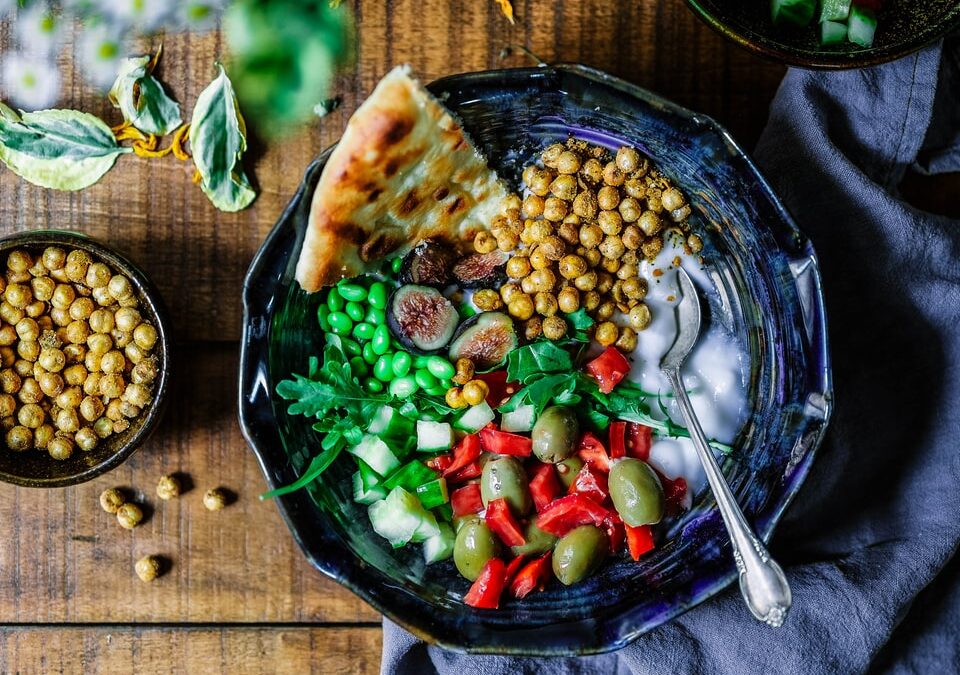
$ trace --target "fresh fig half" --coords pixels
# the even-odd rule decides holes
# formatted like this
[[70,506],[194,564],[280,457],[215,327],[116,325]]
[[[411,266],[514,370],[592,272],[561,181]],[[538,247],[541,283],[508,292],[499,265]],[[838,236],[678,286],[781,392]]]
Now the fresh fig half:
[[456,331],[459,321],[458,313],[450,301],[434,288],[426,286],[408,284],[399,287],[392,295],[388,304],[387,321],[391,333],[408,349],[419,354],[433,354],[444,348]]
[[464,288],[494,288],[503,284],[507,280],[505,269],[509,255],[502,251],[496,250],[485,254],[475,253],[462,257],[453,266],[452,273],[457,283]]
[[512,319],[507,315],[500,312],[484,312],[471,317],[461,325],[449,348],[449,359],[454,362],[462,357],[472,359],[477,370],[488,370],[503,364],[509,353],[518,347],[519,339]]
[[401,284],[409,284],[433,286],[442,288],[450,282],[450,270],[455,258],[455,252],[449,247],[435,240],[423,240],[404,257],[399,274],[399,280]]

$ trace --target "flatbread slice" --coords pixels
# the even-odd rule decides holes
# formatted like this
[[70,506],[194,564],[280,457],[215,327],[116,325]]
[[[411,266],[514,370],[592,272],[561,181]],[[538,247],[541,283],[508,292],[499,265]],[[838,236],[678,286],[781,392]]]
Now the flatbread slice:
[[499,211],[507,192],[453,117],[421,84],[412,78],[408,67],[400,65],[383,78],[369,98],[357,109],[324,169],[313,197],[308,225],[295,276],[303,289],[312,292],[372,269],[384,257],[403,254],[422,239],[470,240],[476,232],[487,228]]

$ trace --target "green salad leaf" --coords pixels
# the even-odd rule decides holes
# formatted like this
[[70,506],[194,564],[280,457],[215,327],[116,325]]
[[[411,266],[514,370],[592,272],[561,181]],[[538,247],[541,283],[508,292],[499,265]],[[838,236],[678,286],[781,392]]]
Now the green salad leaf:
[[201,177],[201,187],[212,203],[220,210],[231,212],[242,210],[251,204],[257,195],[243,171],[241,159],[247,147],[245,127],[231,82],[222,66],[218,65],[219,75],[200,94],[192,115],[190,140],[194,161]]
[[549,373],[571,373],[573,369],[573,363],[569,353],[549,340],[544,340],[531,343],[509,353],[507,360],[507,381],[528,384],[534,379]]
[[114,106],[120,109],[124,119],[142,132],[162,136],[169,134],[182,124],[179,104],[168,95],[161,84],[150,72],[152,68],[152,57],[146,55],[124,59],[117,78],[109,92],[109,97]]
[[595,324],[594,319],[588,315],[585,309],[582,307],[575,312],[566,315],[566,320],[570,329],[566,339],[576,342],[589,343],[591,338],[587,330]]
[[131,152],[129,148],[119,147],[109,127],[93,115],[72,110],[45,110],[31,113],[25,112],[19,114],[0,102],[0,159],[15,173],[31,183],[43,187],[70,191],[83,189],[95,183],[112,168],[118,155]]

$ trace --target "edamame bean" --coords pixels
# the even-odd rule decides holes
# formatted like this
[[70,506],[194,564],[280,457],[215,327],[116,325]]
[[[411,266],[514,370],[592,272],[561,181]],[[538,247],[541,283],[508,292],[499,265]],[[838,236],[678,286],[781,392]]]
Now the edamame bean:
[[362,355],[362,350],[359,344],[355,341],[345,337],[340,339],[344,350],[344,351],[348,357]]
[[392,367],[395,377],[402,377],[409,374],[412,364],[412,359],[408,353],[403,351],[399,351],[394,354]]
[[331,327],[331,331],[338,335],[344,335],[349,333],[353,326],[353,322],[347,314],[339,311],[334,311],[327,317]]
[[376,329],[370,344],[371,344],[374,352],[379,355],[385,354],[390,349],[390,335],[388,327],[385,325],[379,325]]
[[365,310],[363,306],[356,302],[350,301],[352,302],[347,302],[344,311],[353,321],[359,322],[363,320],[365,314]]
[[359,303],[367,299],[367,291],[363,286],[356,284],[340,283],[337,287],[338,292],[345,300]]
[[330,332],[330,325],[328,319],[330,312],[329,307],[325,304],[318,305],[317,316],[318,323],[322,330],[326,332]]
[[364,360],[367,364],[371,365],[375,364],[379,357],[379,355],[373,350],[372,343],[368,342],[363,345],[362,352],[362,356]]
[[387,286],[383,282],[377,281],[372,284],[367,295],[367,299],[370,305],[374,308],[381,310],[385,309],[388,295]]
[[362,322],[356,324],[353,329],[352,333],[355,338],[359,340],[368,341],[372,338],[376,327],[369,323]]
[[355,377],[362,378],[369,374],[369,368],[365,361],[360,357],[354,357],[349,360],[352,373]]
[[415,380],[418,386],[424,390],[437,386],[437,379],[433,376],[429,370],[422,369],[415,372]]
[[393,380],[390,384],[389,393],[396,398],[406,398],[414,394],[419,388],[413,376],[408,375]]
[[343,310],[345,303],[344,299],[340,295],[335,288],[331,288],[328,293],[327,298],[327,306],[331,312],[335,312]]
[[396,257],[391,262],[391,269],[394,274],[398,274],[402,266],[402,261],[403,261],[402,257]]
[[394,375],[392,367],[393,359],[391,354],[387,353],[388,354],[381,355],[373,367],[373,373],[376,378],[384,382],[388,382],[394,379]]
[[425,390],[426,394],[433,396],[444,397],[449,387],[437,386],[436,387],[432,387]]
[[364,317],[364,321],[373,325],[378,326],[385,323],[385,314],[383,310],[370,307],[367,311]]
[[421,369],[426,368],[429,362],[429,357],[419,355],[414,358],[413,365],[413,369]]
[[454,365],[449,360],[439,356],[433,356],[427,358],[427,367],[429,371],[435,378],[442,379],[448,379],[453,377],[456,372]]
[[364,381],[364,385],[367,391],[371,393],[382,393],[385,387],[382,382],[374,378],[369,378]]

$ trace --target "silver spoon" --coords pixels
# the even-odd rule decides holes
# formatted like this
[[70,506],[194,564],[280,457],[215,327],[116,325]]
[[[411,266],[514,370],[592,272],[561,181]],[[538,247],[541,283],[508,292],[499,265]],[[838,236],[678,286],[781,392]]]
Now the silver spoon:
[[700,303],[697,291],[691,279],[683,269],[678,269],[678,277],[682,298],[677,307],[678,323],[678,334],[675,342],[661,360],[660,368],[670,382],[713,493],[731,539],[742,594],[750,610],[755,617],[773,627],[781,626],[791,605],[791,591],[782,569],[770,556],[766,548],[749,526],[728,485],[712,452],[684,387],[680,373],[681,366],[698,339],[701,321]]

